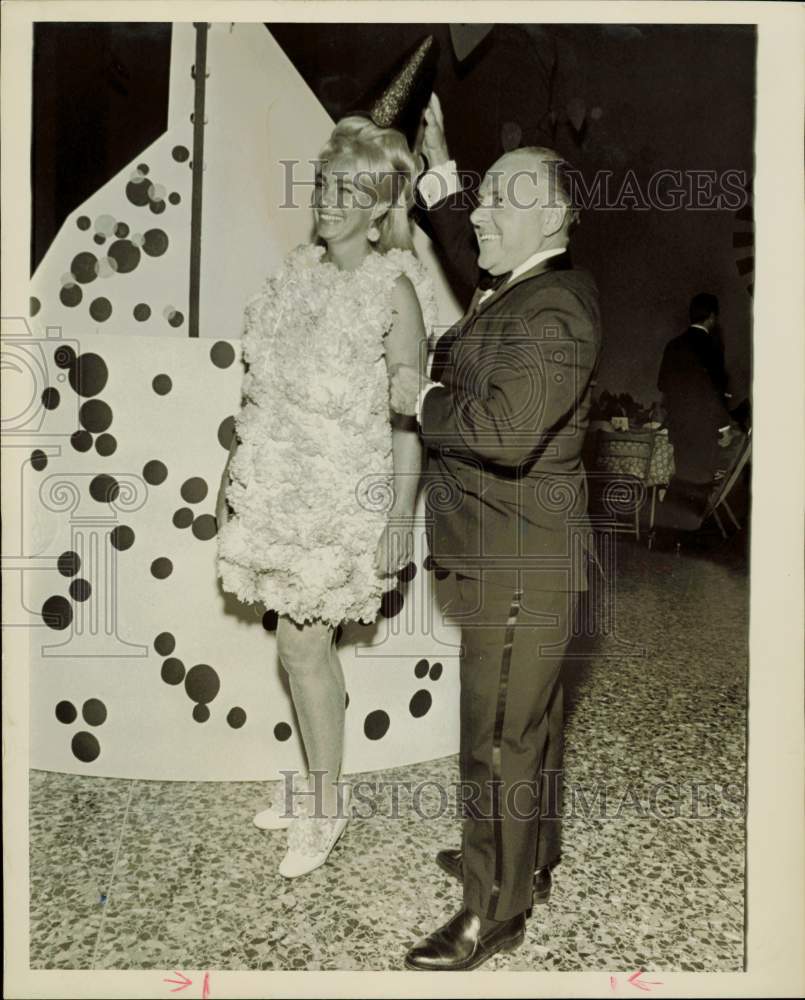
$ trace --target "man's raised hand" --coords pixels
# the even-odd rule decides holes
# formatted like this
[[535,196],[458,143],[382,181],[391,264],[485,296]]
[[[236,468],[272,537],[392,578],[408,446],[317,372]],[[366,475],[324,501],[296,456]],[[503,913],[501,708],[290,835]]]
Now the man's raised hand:
[[425,127],[422,142],[422,150],[427,158],[430,167],[436,167],[444,164],[450,159],[446,142],[443,113],[438,96],[433,92],[424,113]]

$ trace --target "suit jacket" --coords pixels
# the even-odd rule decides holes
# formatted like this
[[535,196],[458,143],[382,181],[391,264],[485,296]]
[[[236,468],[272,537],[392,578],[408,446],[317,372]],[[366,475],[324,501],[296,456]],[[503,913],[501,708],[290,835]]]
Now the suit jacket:
[[[530,589],[583,590],[587,587],[582,548],[591,528],[586,513],[587,490],[581,455],[591,401],[590,382],[598,364],[601,336],[597,288],[590,274],[573,267],[566,253],[543,262],[499,289],[478,306],[478,290],[466,315],[438,342],[431,376],[445,385],[426,392],[420,417],[421,435],[428,450],[424,478],[429,516],[429,536],[432,558],[440,566],[473,576],[486,566],[531,568]],[[449,249],[467,217],[451,209],[450,198],[430,212],[433,229]]]
[[670,439],[674,446],[677,475],[685,480],[706,482],[712,479],[718,458],[718,428],[732,423],[725,394],[727,382],[723,348],[717,337],[700,328],[693,326],[669,342],[665,348],[658,376],[658,387],[663,394]]

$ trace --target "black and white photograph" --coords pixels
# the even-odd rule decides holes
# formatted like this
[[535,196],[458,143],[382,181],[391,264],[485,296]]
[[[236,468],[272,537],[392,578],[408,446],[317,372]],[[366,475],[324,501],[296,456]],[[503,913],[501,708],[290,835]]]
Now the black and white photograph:
[[803,988],[803,676],[802,8],[790,4],[17,3],[4,6],[2,380],[4,745],[7,997],[526,996],[799,996]]

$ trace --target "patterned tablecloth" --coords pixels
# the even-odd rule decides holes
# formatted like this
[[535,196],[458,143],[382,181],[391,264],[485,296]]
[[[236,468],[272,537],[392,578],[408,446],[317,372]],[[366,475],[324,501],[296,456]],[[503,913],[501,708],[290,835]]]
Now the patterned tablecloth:
[[[617,475],[631,475],[643,481],[647,487],[656,486],[667,486],[674,472],[674,452],[665,430],[651,431],[642,430],[638,431],[599,431],[595,464],[596,470]],[[646,457],[650,452],[650,457],[646,468]]]

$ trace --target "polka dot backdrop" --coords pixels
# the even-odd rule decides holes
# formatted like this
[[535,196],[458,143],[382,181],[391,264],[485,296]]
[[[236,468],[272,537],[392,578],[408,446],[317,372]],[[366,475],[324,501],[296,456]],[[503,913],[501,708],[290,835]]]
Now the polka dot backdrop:
[[[298,731],[276,656],[276,612],[260,606],[245,607],[220,591],[215,572],[215,502],[241,392],[240,336],[243,306],[287,251],[310,237],[310,211],[282,209],[287,179],[274,151],[292,146],[301,162],[315,157],[333,124],[262,24],[211,25],[208,44],[199,338],[189,338],[188,276],[190,241],[194,29],[188,23],[173,25],[168,130],[69,216],[32,278],[28,324],[35,335],[59,326],[64,344],[54,339],[46,383],[38,388],[45,430],[60,447],[47,447],[41,435],[26,455],[24,485],[52,571],[24,575],[22,607],[31,608],[42,639],[32,666],[32,767],[72,772],[146,778],[238,780],[275,778],[280,769],[302,765]],[[422,535],[417,554],[384,598],[376,627],[347,626],[339,637],[347,684],[346,771],[393,766],[455,752],[458,740],[457,633],[436,611],[434,588],[450,588],[452,576],[427,564]],[[417,251],[434,273],[441,320],[448,325],[459,313],[424,233],[417,232]],[[231,158],[233,129],[250,156]],[[266,115],[265,92],[283,93]]]
[[[40,468],[31,455],[26,484],[29,505],[48,497],[54,536],[48,553],[52,571],[26,574],[24,605],[34,609],[41,639],[32,665],[32,766],[45,769],[110,776],[196,780],[261,780],[302,764],[299,733],[276,652],[277,613],[261,606],[245,606],[220,590],[215,571],[217,495],[241,387],[240,341],[95,335],[72,343],[48,345],[48,380],[63,372],[58,405],[44,409],[44,430],[68,443]],[[453,576],[432,566],[420,533],[415,558],[390,582],[376,626],[347,625],[338,638],[348,691],[345,770],[351,773],[436,758],[456,751],[458,738],[458,631],[442,620],[435,602],[435,588],[451,588]],[[86,433],[90,446],[83,451],[70,445],[76,433]],[[172,386],[167,394],[153,392],[157,375]]]

